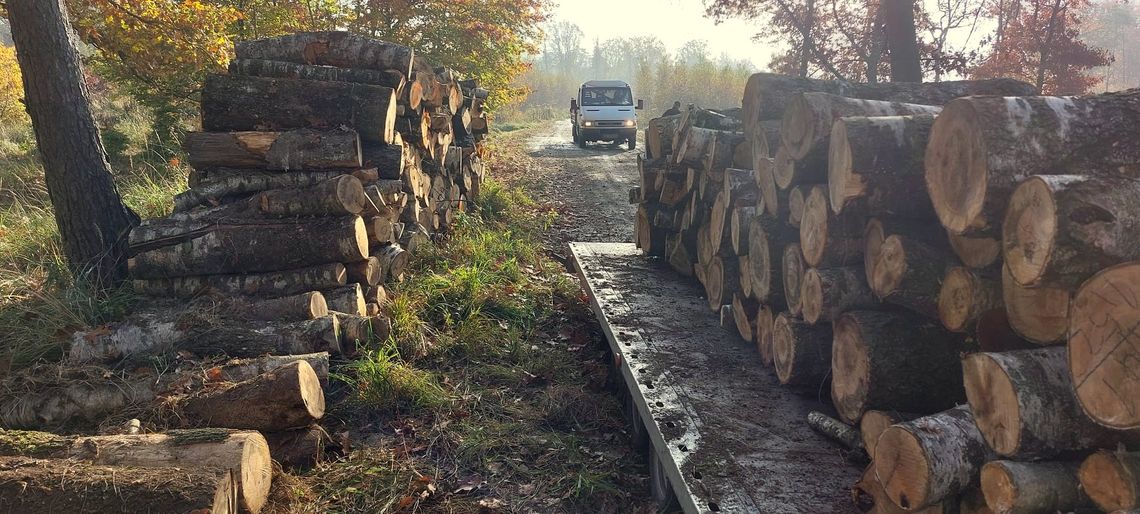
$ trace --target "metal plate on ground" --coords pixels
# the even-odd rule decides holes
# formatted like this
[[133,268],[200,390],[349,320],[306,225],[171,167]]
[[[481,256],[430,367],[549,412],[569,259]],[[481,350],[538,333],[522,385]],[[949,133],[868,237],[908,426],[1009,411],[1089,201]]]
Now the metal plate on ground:
[[683,510],[692,513],[726,512],[787,513],[856,513],[848,488],[859,480],[859,470],[846,462],[839,448],[809,428],[805,419],[810,410],[833,411],[816,398],[828,399],[830,392],[825,386],[814,392],[795,391],[780,386],[772,371],[763,367],[755,346],[720,328],[717,317],[710,312],[699,288],[664,266],[647,260],[631,243],[570,243],[570,249],[584,288],[620,365],[623,376]]

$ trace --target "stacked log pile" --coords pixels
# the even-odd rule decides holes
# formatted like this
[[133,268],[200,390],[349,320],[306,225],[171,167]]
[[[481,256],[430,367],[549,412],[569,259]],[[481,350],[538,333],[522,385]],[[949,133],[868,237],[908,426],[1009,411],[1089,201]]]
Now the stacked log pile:
[[[697,110],[649,123],[649,154],[639,163],[641,182],[630,197],[639,203],[635,239],[645,253],[702,282],[711,310],[731,316],[730,328],[758,346],[761,359],[784,385],[829,388],[838,420],[862,429],[862,446],[873,460],[855,494],[862,507],[879,512],[977,512],[980,504],[997,513],[1135,509],[1140,506],[1140,459],[1130,452],[1140,420],[1140,381],[1132,370],[1140,351],[1140,245],[1140,142],[1140,90],[1078,97],[1036,97],[1028,85],[1007,79],[929,84],[849,84],[758,74],[748,80],[739,124],[726,123]],[[736,145],[730,160],[715,146],[721,141]]]
[[[480,149],[487,131],[483,103],[488,93],[453,71],[433,66],[406,47],[339,32],[314,32],[239,43],[229,74],[209,76],[202,91],[202,129],[186,137],[185,148],[192,171],[190,189],[175,196],[172,215],[145,221],[131,232],[129,268],[136,293],[148,298],[125,320],[74,334],[67,361],[54,381],[15,383],[0,407],[0,423],[7,427],[51,430],[97,425],[126,412],[137,413],[154,426],[189,430],[90,438],[0,432],[0,484],[23,483],[28,493],[0,495],[12,511],[40,512],[45,504],[57,510],[145,510],[258,513],[265,501],[271,476],[270,457],[287,466],[311,467],[332,444],[318,423],[324,415],[330,356],[352,356],[389,336],[385,285],[402,279],[410,254],[435,235],[444,233],[478,193],[484,173]],[[35,448],[23,449],[5,438],[37,440]],[[162,481],[171,475],[153,468],[178,468],[179,480]],[[101,486],[111,475],[118,477],[115,489]]]

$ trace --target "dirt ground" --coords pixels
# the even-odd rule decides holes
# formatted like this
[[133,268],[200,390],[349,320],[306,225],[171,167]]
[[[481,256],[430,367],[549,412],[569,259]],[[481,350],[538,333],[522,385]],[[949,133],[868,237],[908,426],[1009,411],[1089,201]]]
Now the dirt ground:
[[635,207],[628,202],[628,190],[637,184],[637,170],[636,157],[640,149],[629,151],[624,145],[611,145],[604,143],[590,143],[586,149],[579,148],[571,139],[571,123],[567,120],[547,123],[527,130],[523,136],[526,152],[538,167],[537,174],[517,178],[537,200],[554,208],[559,214],[552,234],[557,241],[564,243],[573,241],[596,242],[632,242]]

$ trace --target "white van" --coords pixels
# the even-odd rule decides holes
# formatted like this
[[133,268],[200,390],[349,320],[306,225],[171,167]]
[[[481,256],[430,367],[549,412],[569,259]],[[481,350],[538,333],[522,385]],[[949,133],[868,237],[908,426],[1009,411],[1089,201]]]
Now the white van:
[[644,105],[642,100],[638,100],[635,108],[630,84],[619,80],[594,80],[583,83],[578,90],[577,98],[571,100],[571,117],[574,142],[584,149],[589,141],[607,141],[619,144],[626,141],[628,150],[636,149],[637,119],[635,109],[640,110]]

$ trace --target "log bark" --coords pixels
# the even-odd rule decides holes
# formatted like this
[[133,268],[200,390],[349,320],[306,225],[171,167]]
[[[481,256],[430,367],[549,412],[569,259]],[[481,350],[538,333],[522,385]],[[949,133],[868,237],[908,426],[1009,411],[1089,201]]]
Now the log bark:
[[314,371],[306,361],[297,361],[251,380],[234,384],[228,387],[204,392],[184,399],[179,410],[185,417],[203,425],[270,431],[278,431],[308,426],[314,421],[323,417],[325,408],[324,392]]
[[212,274],[282,271],[331,262],[357,262],[368,258],[367,232],[360,216],[312,220],[271,222],[254,224],[224,225],[215,224],[202,229],[202,235],[181,243],[144,252],[130,259],[128,267],[135,278],[165,278]]
[[780,383],[786,385],[801,385],[815,387],[823,387],[830,372],[830,360],[832,348],[832,331],[830,325],[813,325],[802,321],[796,320],[786,313],[781,313],[774,321],[772,337],[772,353],[775,370]]
[[1040,346],[1023,338],[1011,327],[1004,307],[999,307],[985,312],[979,317],[974,327],[973,338],[980,351],[991,352],[1000,352],[1030,349]]
[[341,171],[278,173],[280,172],[259,172],[251,170],[226,170],[210,171],[207,177],[200,180],[189,189],[174,196],[174,213],[188,217],[202,216],[201,210],[191,210],[199,206],[210,206],[219,209],[236,209],[232,204],[220,207],[216,207],[223,203],[263,191],[290,188],[309,187],[343,175]]
[[385,280],[393,282],[402,281],[405,272],[410,258],[410,252],[406,251],[398,244],[389,244],[380,248],[376,253],[385,272]]
[[807,267],[803,260],[802,252],[798,243],[789,243],[784,249],[781,264],[781,278],[788,312],[794,316],[799,316],[802,312],[802,286]]
[[852,310],[872,310],[879,307],[879,302],[868,286],[861,267],[853,266],[840,268],[822,269],[809,269],[804,275],[800,296],[804,321],[810,324],[833,321],[843,313]]
[[315,32],[303,32],[275,37],[238,42],[235,46],[235,52],[238,59],[260,59],[329,66],[341,68],[359,68],[371,70],[395,70],[408,77],[411,73],[414,51],[407,47],[342,31],[319,31]]
[[1119,441],[1119,435],[1098,425],[1085,415],[1072,392],[1074,385],[1067,365],[1063,346],[1001,353],[975,353],[965,357],[962,362],[966,394],[977,425],[989,446],[1000,456],[1018,460],[1036,460],[1053,458],[1066,451],[1108,447]]
[[749,242],[750,228],[753,218],[759,214],[756,206],[738,206],[731,209],[730,224],[731,243],[733,250],[736,255],[747,255],[750,248]]
[[885,302],[899,306],[931,318],[939,318],[938,300],[942,281],[948,269],[958,263],[951,258],[948,251],[930,246],[901,234],[895,234],[886,238],[878,250],[878,254],[872,266],[873,271],[869,279],[870,287],[878,298]]
[[388,87],[351,83],[253,77],[233,75],[209,75],[206,80],[202,95],[202,125],[204,130],[213,132],[267,130],[274,131],[303,128],[328,129],[344,126],[354,129],[364,141],[394,143],[396,104],[394,91]]
[[779,308],[785,305],[786,298],[783,281],[780,277],[785,247],[794,241],[795,235],[792,229],[778,220],[765,216],[755,217],[750,227],[749,244],[749,256],[753,295],[760,302]]
[[[866,468],[859,482],[852,487],[852,496],[857,509],[864,514],[950,514],[955,512],[949,501],[916,510],[907,510],[895,505],[886,493],[875,474],[875,468],[873,464]],[[958,510],[957,514],[968,514]]]
[[905,509],[912,510],[931,505],[951,497],[977,482],[982,466],[993,456],[975,425],[968,406],[962,406],[890,427],[880,436],[873,461],[876,473],[888,496],[895,504]]
[[857,451],[863,450],[862,443],[859,432],[848,425],[827,415],[817,411],[810,411],[807,416],[808,425],[817,432],[841,444],[846,450]]
[[236,480],[238,504],[243,511],[258,514],[268,498],[273,472],[269,448],[264,437],[256,432],[215,429],[187,430],[175,430],[160,434],[116,435],[102,436],[63,436],[42,432],[6,431],[0,433],[0,455],[7,457],[21,457],[71,459],[97,466],[110,466],[134,468],[204,468],[232,472]]
[[840,316],[833,324],[834,336],[832,359],[832,399],[841,418],[850,423],[857,422],[865,411],[873,409],[928,413],[951,407],[964,398],[959,354],[962,344],[962,338],[921,317],[901,312],[851,311]]
[[776,315],[770,307],[762,304],[757,313],[756,322],[757,329],[756,342],[761,361],[764,365],[769,367],[773,365],[772,344],[772,337]]
[[939,218],[945,227],[955,234],[998,236],[1001,228],[1002,214],[1017,183],[1031,175],[1054,174],[1059,170],[1080,170],[1085,173],[1111,174],[1137,171],[1135,163],[1140,162],[1140,146],[1123,143],[1140,139],[1140,127],[1134,121],[1140,114],[1140,90],[1079,97],[1052,97],[1044,96],[1017,98],[987,97],[962,98],[949,103],[933,125],[925,159],[927,189]]
[[[740,282],[742,294],[746,299],[754,300],[751,284],[750,258],[746,255],[737,257],[740,274]],[[752,341],[751,337],[747,339]]]
[[1099,508],[1107,512],[1130,512],[1140,507],[1140,453],[1102,450],[1092,454],[1084,460],[1079,469],[1079,480],[1083,490]]
[[894,411],[870,410],[864,413],[859,423],[859,431],[863,445],[869,455],[874,456],[878,440],[882,433],[888,428],[893,425],[915,419],[921,416],[911,413],[902,413]]
[[760,305],[755,301],[748,298],[742,293],[738,293],[733,296],[731,305],[735,327],[743,340],[754,343],[756,331],[756,316]]
[[133,280],[133,288],[136,293],[148,296],[188,298],[208,293],[237,294],[252,296],[283,296],[340,286],[346,284],[346,271],[344,265],[337,263],[333,263],[292,270],[258,274],[198,276],[148,280]]
[[1120,430],[1140,429],[1140,383],[1135,374],[1134,362],[1140,352],[1140,336],[1133,330],[1140,318],[1134,299],[1140,283],[1136,277],[1140,277],[1140,263],[1129,263],[1108,268],[1089,279],[1078,291],[1072,303],[1068,333],[1069,365],[1077,397],[1084,410],[1092,419],[1105,426]]
[[[364,287],[368,287],[375,286],[382,281],[384,271],[379,259],[373,256],[363,261],[352,263],[348,263],[345,265],[348,281],[360,284]],[[392,228],[392,222],[386,222],[381,224],[381,226],[387,227],[387,231],[391,232]],[[383,238],[385,243],[392,239],[391,234]],[[376,243],[377,239],[370,234],[370,242]]]
[[231,357],[255,357],[265,355],[288,355],[318,352],[341,353],[341,329],[334,316],[329,315],[311,320],[285,323],[270,323],[258,326],[248,323],[220,323],[216,320],[182,321],[191,325],[180,332],[171,345],[165,346],[159,340],[141,341],[129,338],[118,340],[119,344],[97,348],[95,354],[101,356],[98,360],[105,361],[151,355],[173,350],[187,352],[200,357],[223,355]]
[[230,382],[240,382],[252,379],[263,374],[291,363],[298,360],[303,360],[309,363],[323,387],[328,385],[330,366],[328,352],[316,352],[314,353],[277,356],[270,355],[239,359],[232,359],[220,365],[206,371],[206,375],[213,381]]
[[781,122],[780,118],[760,121],[753,132],[749,133],[746,129],[745,135],[751,143],[752,151],[752,163],[753,169],[759,169],[758,165],[759,159],[771,158],[776,150],[781,146],[779,131]]
[[389,87],[396,91],[401,103],[412,109],[418,108],[418,100],[414,106],[409,103],[407,93],[404,89],[407,83],[406,76],[397,70],[391,69],[381,70],[306,64],[277,60],[255,59],[235,59],[230,62],[228,69],[230,74],[274,78],[282,78],[361,83]]
[[228,315],[259,321],[301,321],[319,318],[328,315],[328,306],[324,297],[320,292],[312,291],[303,293],[268,299],[258,299],[241,297],[233,299],[223,304]]
[[363,186],[358,179],[350,175],[343,175],[309,187],[265,191],[258,196],[259,209],[267,215],[285,217],[312,216],[338,216],[359,214],[363,211],[367,200]]
[[973,331],[982,315],[992,310],[1004,308],[1000,281],[994,278],[981,275],[969,268],[961,266],[951,266],[943,277],[938,297],[938,316],[944,327],[951,331],[964,333]]
[[186,135],[183,148],[187,155],[189,164],[196,168],[251,168],[286,171],[317,170],[336,168],[360,168],[362,164],[359,136],[353,131],[342,129],[323,131],[307,129],[299,129],[283,132],[192,132]]
[[1003,255],[1014,279],[1023,286],[1073,289],[1100,270],[1120,263],[1140,259],[1140,244],[1133,235],[1140,233],[1140,210],[1135,205],[1135,200],[1140,194],[1140,179],[1121,177],[1097,177],[1073,175],[1032,176],[1018,186],[1010,199],[1003,227]]
[[774,159],[769,157],[760,159],[755,170],[756,180],[765,213],[777,219],[785,220],[789,218],[790,211],[789,198],[790,191],[778,188],[775,183],[774,170]]
[[328,290],[322,292],[326,300],[329,310],[336,312],[361,316],[366,315],[365,299],[363,294],[363,290],[360,283],[354,283],[334,289]]
[[807,92],[822,92],[854,98],[933,105],[943,105],[955,98],[970,95],[995,95],[1020,96],[1036,94],[1036,90],[1032,85],[1011,79],[997,79],[970,81],[947,81],[932,83],[889,82],[872,84],[813,79],[770,73],[757,73],[750,76],[746,82],[742,102],[742,116],[745,132],[752,135],[762,120],[781,119],[796,95]]
[[680,114],[651,119],[646,130],[646,134],[645,138],[648,151],[648,155],[650,159],[659,159],[671,154],[673,150],[672,145],[673,135],[682,116]]
[[987,462],[981,470],[980,481],[987,503],[996,514],[1029,514],[1045,512],[1072,512],[1092,507],[1092,503],[1081,489],[1078,477],[1079,462],[1017,462],[1005,460]]
[[788,189],[787,198],[788,203],[787,218],[789,225],[799,228],[802,222],[806,199],[814,185],[801,185]]
[[788,184],[826,182],[828,178],[828,155],[833,124],[842,117],[871,116],[935,115],[942,109],[935,106],[855,99],[824,93],[804,93],[793,98],[784,114],[780,131],[783,146],[796,162],[795,175]]
[[195,467],[172,470],[100,466],[64,460],[47,460],[22,457],[0,457],[0,510],[30,514],[69,512],[152,512],[160,505],[163,512],[184,513],[235,514],[239,512],[236,483],[232,472]]
[[754,170],[727,168],[724,172],[723,190],[725,197],[725,204],[728,208],[733,209],[744,207],[755,207],[760,197],[755,177]]
[[805,262],[811,267],[824,268],[843,266],[862,262],[864,249],[863,236],[865,219],[852,211],[847,211],[841,215],[832,214],[828,205],[826,186],[813,186],[805,201],[803,214],[800,225],[800,243]]
[[1003,266],[1002,275],[1002,286],[1003,300],[1010,325],[1016,332],[1026,339],[1040,345],[1049,345],[1063,342],[1069,330],[1072,294],[1065,289],[1042,288],[1026,288],[1016,283],[1007,267]]
[[379,179],[396,180],[401,179],[406,164],[405,159],[405,149],[403,144],[387,144],[361,143],[361,160],[363,166],[378,169]]
[[830,205],[833,211],[841,214],[849,204],[855,204],[855,208],[868,214],[896,216],[920,219],[935,219],[935,214],[928,194],[918,193],[925,188],[924,155],[934,116],[922,115],[862,117],[839,118],[831,129],[827,177]]
[[955,254],[963,264],[971,268],[984,270],[999,268],[1002,260],[1001,240],[989,237],[975,237],[960,235],[947,231],[948,241]]
[[312,425],[307,428],[270,433],[265,436],[273,459],[287,469],[296,470],[308,470],[325,460],[327,454],[336,449],[336,444],[332,441],[332,436],[319,425]]

